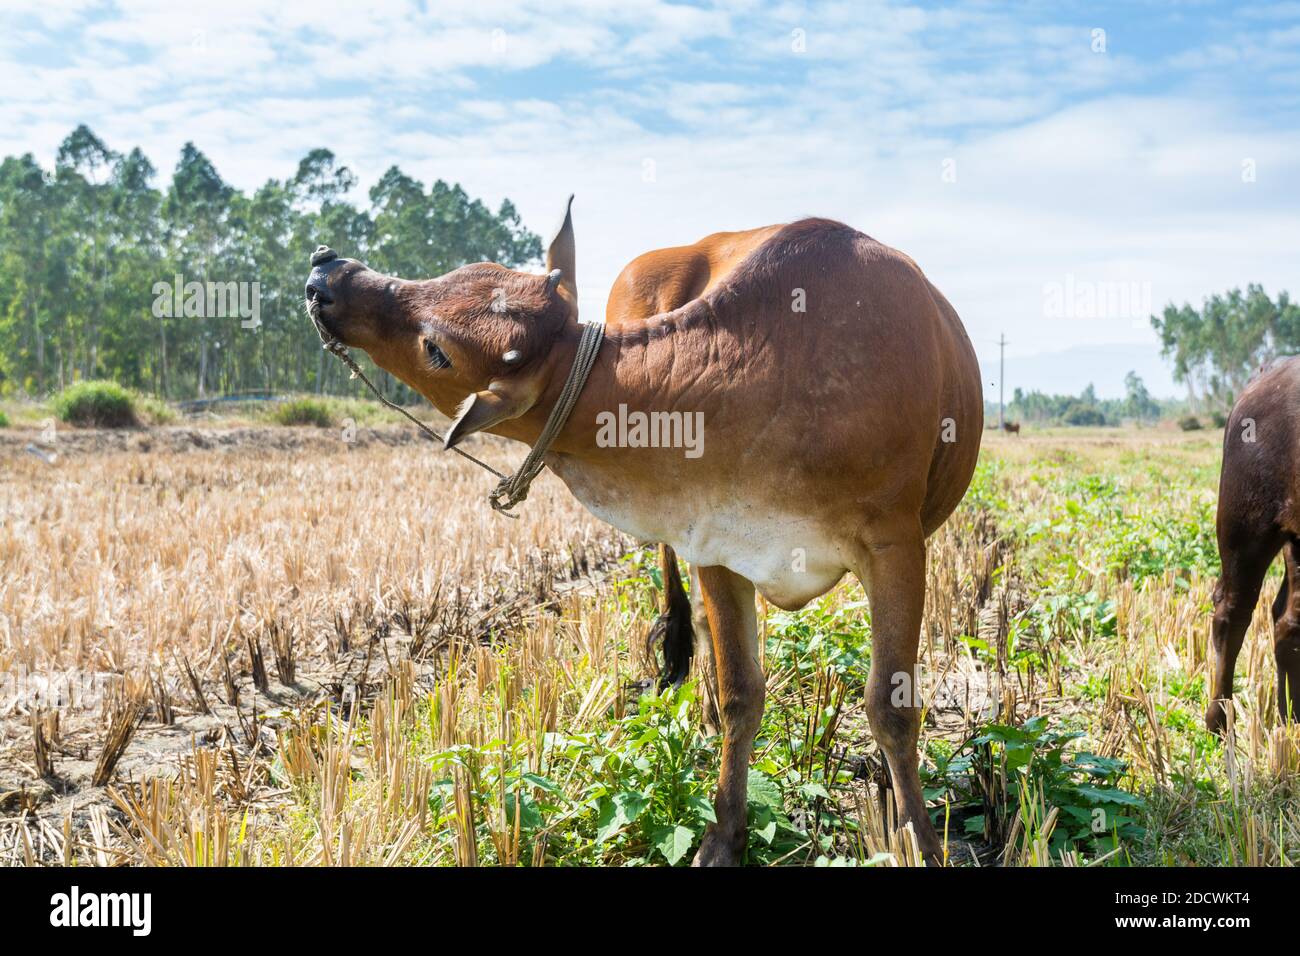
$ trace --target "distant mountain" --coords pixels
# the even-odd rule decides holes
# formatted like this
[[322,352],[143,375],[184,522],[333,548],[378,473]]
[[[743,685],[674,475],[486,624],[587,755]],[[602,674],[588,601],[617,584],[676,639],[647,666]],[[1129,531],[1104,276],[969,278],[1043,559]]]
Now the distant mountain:
[[[1005,366],[1005,396],[1009,403],[1016,387],[1029,391],[1036,390],[1046,393],[1077,395],[1091,382],[1099,398],[1119,398],[1125,395],[1124,378],[1129,371],[1136,371],[1154,398],[1185,398],[1185,388],[1173,382],[1170,363],[1161,357],[1157,346],[1112,343],[1074,347],[1063,351],[1021,356],[1007,356]],[[982,348],[980,358],[986,400],[998,400],[998,359],[995,351],[991,357]]]

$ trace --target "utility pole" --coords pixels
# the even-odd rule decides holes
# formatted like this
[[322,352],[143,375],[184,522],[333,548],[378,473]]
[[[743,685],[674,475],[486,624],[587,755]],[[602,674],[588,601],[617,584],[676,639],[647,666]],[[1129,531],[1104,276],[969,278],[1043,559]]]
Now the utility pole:
[[1005,346],[1007,343],[1003,332],[999,339],[1000,352],[999,367],[999,430],[1002,431],[1005,423],[1004,414],[1004,354]]

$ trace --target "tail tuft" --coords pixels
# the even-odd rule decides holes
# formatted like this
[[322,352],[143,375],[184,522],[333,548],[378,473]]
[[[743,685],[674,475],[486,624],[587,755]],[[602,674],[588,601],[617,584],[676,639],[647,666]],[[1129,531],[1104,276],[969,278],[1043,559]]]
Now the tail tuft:
[[658,686],[661,692],[668,687],[679,685],[689,675],[694,649],[694,638],[690,601],[683,586],[675,553],[670,546],[660,545],[660,560],[664,590],[664,610],[652,626],[647,639],[647,647],[653,655],[657,644],[662,650],[662,664]]

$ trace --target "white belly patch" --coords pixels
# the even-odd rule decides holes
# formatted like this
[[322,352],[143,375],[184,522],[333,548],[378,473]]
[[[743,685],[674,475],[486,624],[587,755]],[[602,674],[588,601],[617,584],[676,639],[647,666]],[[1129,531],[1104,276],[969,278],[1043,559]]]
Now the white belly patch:
[[784,609],[797,609],[832,588],[848,569],[847,554],[823,525],[808,517],[776,512],[729,498],[725,500],[699,500],[639,501],[560,464],[555,470],[574,494],[594,515],[645,543],[668,543],[686,562],[701,566],[721,565],[751,580],[768,601]]

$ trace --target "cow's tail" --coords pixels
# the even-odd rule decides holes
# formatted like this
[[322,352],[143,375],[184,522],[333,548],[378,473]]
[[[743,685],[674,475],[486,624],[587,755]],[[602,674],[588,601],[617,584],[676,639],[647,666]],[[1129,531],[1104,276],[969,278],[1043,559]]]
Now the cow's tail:
[[662,665],[659,677],[659,691],[680,684],[689,675],[694,647],[691,603],[682,582],[675,553],[668,545],[659,545],[659,555],[664,592],[662,604],[663,610],[651,629],[647,639],[647,647],[653,656],[657,645],[661,648]]

